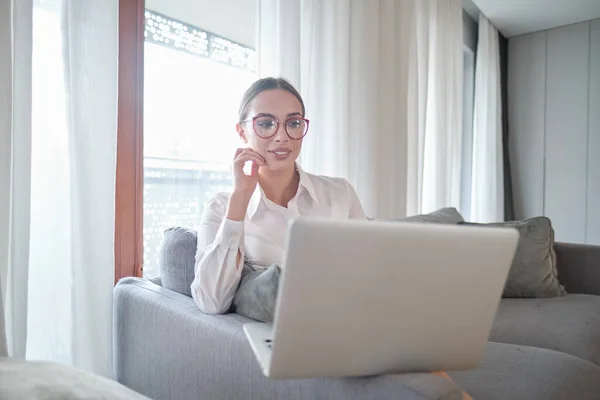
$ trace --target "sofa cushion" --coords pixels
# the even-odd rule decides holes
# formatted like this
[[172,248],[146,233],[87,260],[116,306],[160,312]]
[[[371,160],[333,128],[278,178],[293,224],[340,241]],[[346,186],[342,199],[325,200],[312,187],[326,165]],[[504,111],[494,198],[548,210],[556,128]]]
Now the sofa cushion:
[[563,297],[547,299],[502,299],[491,331],[490,340],[492,341],[532,346],[555,350],[588,360],[600,366],[600,296],[572,294]]
[[179,227],[173,227],[168,229],[164,232],[163,241],[160,252],[160,259],[159,263],[161,282],[163,287],[191,297],[191,285],[194,279],[195,258],[197,249],[197,234],[195,230]]
[[547,349],[490,342],[486,348],[482,362],[477,368],[467,371],[457,371],[449,373],[455,382],[470,394],[473,399],[498,400],[520,399],[535,400],[562,400],[566,399],[595,400],[599,398],[600,388],[600,368],[588,361],[566,354]]
[[538,217],[520,221],[514,221],[485,224],[463,223],[470,225],[480,225],[494,227],[510,227],[515,228],[519,231],[520,237],[517,250],[503,291],[503,297],[534,297],[541,298],[563,296],[567,293],[558,280],[558,273],[554,248],[554,232],[550,220],[545,217]]

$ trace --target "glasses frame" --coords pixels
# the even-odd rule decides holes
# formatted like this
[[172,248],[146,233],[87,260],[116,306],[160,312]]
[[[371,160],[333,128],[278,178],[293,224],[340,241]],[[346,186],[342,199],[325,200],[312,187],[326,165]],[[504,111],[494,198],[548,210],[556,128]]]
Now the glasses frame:
[[[309,128],[309,120],[301,116],[293,116],[289,117],[282,121],[275,117],[270,115],[257,115],[250,119],[243,120],[242,124],[252,121],[252,126],[255,134],[260,138],[265,139],[269,139],[275,136],[277,133],[281,124],[284,124],[284,130],[286,134],[290,139],[295,140],[300,140],[304,138],[308,132]],[[256,120],[259,118],[271,118],[278,124],[273,134],[269,136],[263,136],[258,134],[256,130]],[[298,118],[306,122],[306,128],[304,134],[299,138],[292,137],[289,133],[287,129],[287,122],[291,120],[298,120]]]

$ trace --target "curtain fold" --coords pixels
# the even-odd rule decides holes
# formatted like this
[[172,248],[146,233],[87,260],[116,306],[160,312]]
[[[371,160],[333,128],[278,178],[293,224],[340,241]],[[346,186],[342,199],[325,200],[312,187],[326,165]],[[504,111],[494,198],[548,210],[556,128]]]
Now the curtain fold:
[[69,168],[71,211],[71,271],[74,284],[71,288],[72,304],[72,340],[71,347],[74,366],[106,376],[112,376],[112,304],[114,280],[114,248],[115,198],[118,80],[118,0],[89,1],[63,0],[62,29],[65,83],[68,100],[66,108],[70,164]]
[[32,8],[31,0],[13,0],[0,3],[0,54],[7,55],[0,58],[0,284],[0,299],[5,311],[4,327],[6,336],[6,349],[8,354],[15,358],[24,359],[26,354],[29,250],[31,132],[31,90]]
[[63,0],[13,0],[0,3],[0,53],[12,56],[0,58],[0,278],[4,317],[0,327],[5,325],[8,353],[11,357],[62,362],[108,377],[112,376],[112,292],[114,281],[114,221],[117,102],[118,31],[118,0],[93,1]]
[[463,41],[462,2],[451,0],[449,1],[419,1],[420,11],[417,15],[416,22],[421,25],[417,31],[420,36],[416,44],[424,49],[419,53],[420,63],[417,74],[427,74],[416,82],[422,86],[418,98],[413,101],[422,101],[418,135],[421,143],[419,167],[421,178],[419,207],[411,213],[427,213],[446,206],[460,207],[462,148],[463,131],[462,127],[463,83]]
[[473,128],[473,152],[472,175],[471,204],[471,220],[477,222],[486,222],[503,221],[505,212],[504,205],[504,166],[501,91],[499,40],[498,31],[484,15],[480,13],[479,24],[479,33],[475,75],[474,119]]
[[437,207],[459,204],[462,77],[462,17],[460,0],[412,0],[408,1],[376,0],[367,2],[356,0],[321,1],[311,0],[261,0],[259,12],[259,76],[283,76],[298,88],[306,103],[311,129],[304,141],[300,162],[307,171],[320,174],[345,177],[353,183],[369,216],[382,218],[401,217]]

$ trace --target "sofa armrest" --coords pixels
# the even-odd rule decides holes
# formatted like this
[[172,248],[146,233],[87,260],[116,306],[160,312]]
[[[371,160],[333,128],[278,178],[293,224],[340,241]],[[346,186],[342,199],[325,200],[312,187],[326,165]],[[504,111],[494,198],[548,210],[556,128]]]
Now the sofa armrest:
[[555,248],[557,259],[557,266],[559,274],[559,282],[564,286],[568,293],[589,294],[600,295],[600,246],[556,242]]
[[326,399],[427,399],[446,400],[461,399],[462,391],[450,381],[431,374],[408,374],[361,378],[282,380],[272,380],[264,377],[243,332],[242,324],[250,320],[236,314],[216,316],[203,314],[190,297],[169,290],[139,278],[124,278],[116,286],[114,292],[114,346],[115,374],[118,381],[133,389],[154,399],[240,399],[244,398],[295,399],[318,398]]

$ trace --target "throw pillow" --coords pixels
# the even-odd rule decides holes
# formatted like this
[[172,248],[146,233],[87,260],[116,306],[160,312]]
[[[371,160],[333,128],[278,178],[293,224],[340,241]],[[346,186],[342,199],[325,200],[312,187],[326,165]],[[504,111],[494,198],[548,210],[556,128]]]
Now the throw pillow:
[[449,207],[447,208],[443,208],[433,212],[426,214],[415,215],[400,219],[396,219],[396,221],[417,222],[442,223],[443,224],[457,224],[465,221],[460,213],[455,209],[457,208]]
[[162,286],[166,288],[186,295],[191,297],[191,285],[194,279],[195,258],[197,247],[197,234],[195,230],[179,227],[173,227],[168,229],[164,232],[163,241],[160,252],[160,256],[159,263]]
[[554,246],[554,232],[550,219],[543,217],[536,217],[527,220],[492,223],[488,224],[462,223],[472,225],[483,225],[493,227],[512,227],[518,229],[520,236],[518,245],[503,293],[503,297],[510,298],[544,298],[565,296],[566,292],[563,286],[559,283]]
[[233,300],[233,311],[237,313],[261,322],[273,322],[281,272],[280,267],[274,264],[266,269],[255,269],[250,263],[246,262],[243,268],[240,285]]

